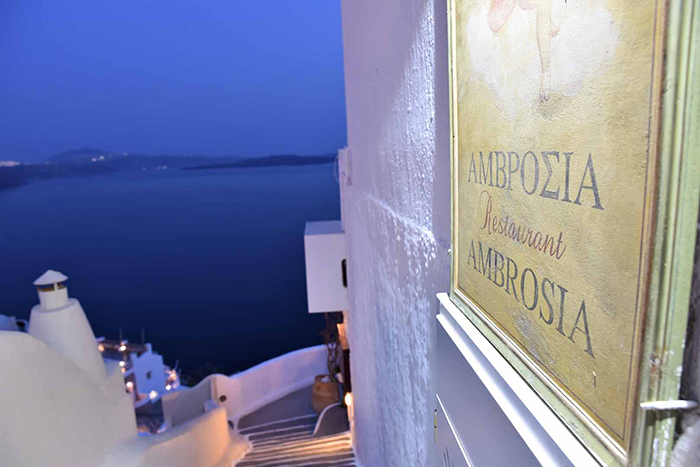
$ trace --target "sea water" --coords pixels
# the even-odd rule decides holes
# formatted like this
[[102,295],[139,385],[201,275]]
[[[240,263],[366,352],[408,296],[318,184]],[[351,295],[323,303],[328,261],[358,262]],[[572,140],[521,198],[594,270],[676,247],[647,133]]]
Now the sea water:
[[339,187],[334,177],[332,163],[312,166],[251,168],[199,171],[159,170],[37,181],[18,188],[0,192],[0,313],[27,319],[31,308],[38,301],[32,282],[47,269],[56,269],[69,276],[68,294],[80,300],[97,337],[119,338],[120,327],[125,338],[138,343],[143,328],[146,338],[171,366],[178,360],[184,373],[200,371],[203,366],[231,374],[291,350],[321,343],[319,334],[324,324],[322,317],[307,313],[303,237],[306,221],[339,219]]

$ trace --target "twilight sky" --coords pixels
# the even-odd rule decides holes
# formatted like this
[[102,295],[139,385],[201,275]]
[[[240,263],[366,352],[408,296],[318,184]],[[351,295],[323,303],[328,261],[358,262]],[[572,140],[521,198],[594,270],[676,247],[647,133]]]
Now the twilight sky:
[[316,154],[333,152],[346,144],[340,0],[0,0],[0,160],[38,161],[65,150],[88,147],[114,151],[156,154],[256,155],[291,153]]

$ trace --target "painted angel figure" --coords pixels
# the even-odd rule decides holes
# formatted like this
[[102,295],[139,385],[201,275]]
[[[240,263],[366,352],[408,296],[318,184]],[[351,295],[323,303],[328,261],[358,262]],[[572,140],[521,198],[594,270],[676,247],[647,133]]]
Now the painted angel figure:
[[479,0],[464,18],[465,23],[460,40],[464,42],[466,55],[473,79],[481,82],[492,90],[495,104],[509,119],[514,119],[523,112],[536,112],[549,118],[566,108],[567,103],[582,91],[612,63],[620,33],[615,19],[604,3],[596,0]]
[[517,2],[522,10],[533,10],[536,15],[536,30],[541,69],[540,86],[540,101],[548,101],[551,85],[551,38],[558,34],[559,28],[552,22],[552,0],[492,0],[487,17],[489,27],[495,34],[503,27],[513,11]]

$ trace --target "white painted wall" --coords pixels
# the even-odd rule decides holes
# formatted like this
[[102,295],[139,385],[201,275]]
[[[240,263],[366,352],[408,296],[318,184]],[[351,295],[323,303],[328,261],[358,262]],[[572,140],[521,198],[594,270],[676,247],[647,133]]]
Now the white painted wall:
[[[31,311],[29,325],[29,334],[44,342],[47,346],[69,359],[90,376],[96,384],[102,384],[107,377],[104,362],[97,347],[94,334],[85,314],[78,300],[74,299],[68,299],[66,294],[66,301],[64,306],[47,309],[41,304],[34,306]],[[47,296],[52,294],[67,293],[67,288],[58,291],[42,293]],[[42,299],[42,304],[47,300]]]
[[137,436],[135,415],[131,398],[125,393],[122,374],[118,365],[110,365],[107,379],[100,385],[95,384],[90,376],[71,361],[31,335],[14,331],[0,331],[0,415],[0,465],[18,467],[26,466],[83,467],[141,466],[145,467],[176,466],[229,467],[233,461],[242,457],[248,448],[247,440],[235,437],[229,427],[225,407],[217,406],[207,413],[202,409],[163,434],[144,437]]
[[170,428],[178,426],[201,415],[205,412],[205,403],[213,398],[211,382],[214,376],[210,375],[204,379],[194,387],[163,395],[162,399],[162,405],[166,427]]
[[439,295],[442,310],[436,319],[439,323],[437,340],[438,354],[436,380],[439,408],[448,415],[450,427],[437,428],[438,457],[450,450],[452,460],[461,454],[453,448],[452,438],[458,438],[465,457],[475,466],[503,465],[532,466],[595,466],[599,464],[575,436],[514,368],[449,298],[445,292]]
[[229,466],[236,460],[241,458],[248,447],[246,440],[233,438],[228,426],[225,410],[220,407],[177,427],[155,436],[139,437],[123,441],[108,453],[101,467],[153,467],[194,466],[202,467]]
[[[136,423],[132,402],[124,391],[120,373],[113,373],[100,384],[96,384],[91,377],[73,362],[30,335],[18,332],[0,331],[0,420],[0,464],[11,466],[93,467],[100,464],[106,453],[121,440],[136,436]],[[117,392],[116,387],[121,387],[121,393]]]
[[[432,422],[435,397],[436,314],[438,306],[434,293],[449,290],[450,187],[448,78],[446,2],[442,0],[342,0],[342,14],[348,135],[348,150],[341,153],[343,207],[342,211],[347,243],[349,291],[348,334],[351,349],[355,448],[360,461],[366,466],[435,466]],[[684,432],[673,460],[679,465],[697,465],[700,440],[700,419],[695,412],[683,418]],[[685,382],[689,398],[696,399],[700,369]],[[557,425],[553,421],[544,428],[533,424],[527,437]],[[549,434],[559,448],[568,443],[560,441],[567,433]],[[573,441],[563,452],[574,455],[579,447]],[[535,418],[541,422],[552,414],[543,409]],[[537,451],[540,456],[558,452],[554,449]],[[690,367],[697,360],[691,356]]]
[[437,301],[435,294],[449,288],[450,177],[449,172],[449,121],[447,59],[446,8],[444,0],[342,0],[349,158],[348,164],[348,185],[344,187],[344,219],[348,251],[349,295],[348,332],[351,350],[356,452],[361,462],[368,467],[434,466],[433,415],[435,404],[431,361],[435,348]]
[[52,291],[38,291],[38,296],[40,300],[40,304],[43,309],[48,310],[53,309],[60,308],[66,305],[69,299],[68,295],[67,288],[63,288],[61,289],[56,289]]
[[312,384],[316,375],[327,373],[325,346],[315,346],[294,351],[264,362],[243,372],[238,373],[228,377],[221,375],[212,375],[212,383],[213,399],[220,401],[221,396],[226,396],[226,401],[220,404],[226,408],[229,419],[235,420],[297,390]]
[[[205,404],[213,399],[226,409],[228,419],[233,421],[297,390],[312,384],[316,375],[327,373],[326,358],[326,350],[324,346],[315,346],[294,351],[264,362],[247,370],[228,377],[223,375],[210,375],[193,388],[164,395],[162,400],[166,426],[175,427],[195,418],[205,412]],[[221,396],[225,396],[225,401],[221,401]]]
[[[136,388],[140,394],[148,394],[153,390],[162,396],[165,392],[166,378],[164,370],[164,365],[162,356],[153,352],[150,344],[147,344],[148,350],[139,356],[134,353],[130,354],[131,367],[126,374],[133,373],[136,380]],[[150,378],[147,376],[150,371]]]
[[342,262],[346,257],[346,243],[341,221],[316,221],[306,223],[304,238],[305,264],[307,292],[308,313],[315,313],[337,312],[347,309],[347,290],[343,283],[343,273]]

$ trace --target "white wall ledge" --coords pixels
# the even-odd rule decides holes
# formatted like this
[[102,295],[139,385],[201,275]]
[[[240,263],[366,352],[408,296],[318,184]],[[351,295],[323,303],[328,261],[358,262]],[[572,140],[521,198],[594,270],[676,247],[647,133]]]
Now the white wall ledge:
[[596,460],[567,427],[485,337],[454,304],[445,292],[437,295],[441,305],[437,320],[494,399],[527,446],[542,465],[558,465],[595,466],[600,465]]

